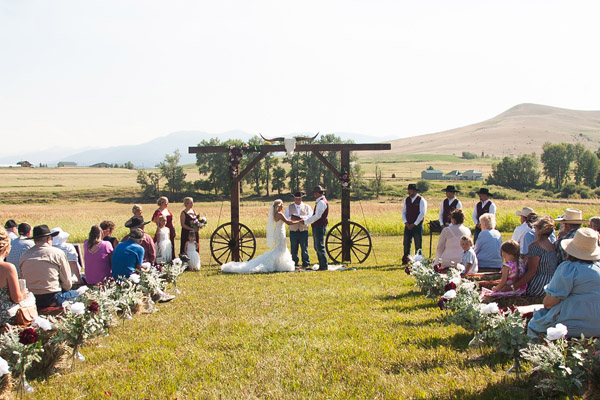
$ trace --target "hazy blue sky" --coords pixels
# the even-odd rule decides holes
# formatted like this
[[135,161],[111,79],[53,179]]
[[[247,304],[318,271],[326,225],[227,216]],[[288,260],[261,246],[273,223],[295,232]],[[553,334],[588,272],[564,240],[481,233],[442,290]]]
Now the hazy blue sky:
[[530,102],[575,109],[600,110],[599,1],[503,0],[444,1],[357,0],[250,1],[56,0],[50,1],[0,0],[0,133],[3,138],[2,155],[32,147],[43,149],[53,145],[98,146],[139,143],[179,130],[198,130],[217,133],[235,129],[268,135],[285,135],[295,132],[352,132],[397,138],[435,132],[485,120],[517,104]]

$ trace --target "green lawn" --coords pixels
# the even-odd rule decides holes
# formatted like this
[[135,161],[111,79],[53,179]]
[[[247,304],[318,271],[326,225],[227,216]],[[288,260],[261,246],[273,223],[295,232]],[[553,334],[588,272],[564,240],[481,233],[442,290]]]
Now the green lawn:
[[[137,315],[130,321],[111,329],[110,335],[95,340],[81,351],[87,359],[64,373],[31,382],[36,391],[33,398],[46,399],[84,398],[153,399],[185,399],[208,398],[238,399],[257,398],[288,399],[410,399],[415,398],[450,399],[526,399],[525,383],[505,374],[510,363],[487,348],[475,349],[467,346],[471,336],[460,327],[444,325],[444,315],[433,300],[424,297],[399,265],[401,237],[376,237],[373,254],[365,265],[358,265],[356,271],[287,273],[258,275],[222,275],[216,267],[204,267],[200,273],[186,272],[180,280],[181,294],[171,303],[160,305],[157,314]],[[259,252],[264,251],[264,239],[259,239]]]

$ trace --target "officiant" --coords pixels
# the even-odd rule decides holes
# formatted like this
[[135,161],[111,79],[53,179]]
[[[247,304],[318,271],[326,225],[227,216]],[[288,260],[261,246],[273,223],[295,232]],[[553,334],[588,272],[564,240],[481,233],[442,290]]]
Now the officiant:
[[[308,249],[309,225],[305,224],[288,225],[289,229],[290,245],[292,257],[296,267],[299,267],[298,246],[301,250],[302,267],[307,268],[311,265],[310,264]],[[293,203],[286,207],[284,214],[287,219],[296,220],[300,219],[305,220],[313,215],[313,211],[311,207],[302,201],[302,198],[305,197],[305,193],[297,190],[293,195],[294,199]]]

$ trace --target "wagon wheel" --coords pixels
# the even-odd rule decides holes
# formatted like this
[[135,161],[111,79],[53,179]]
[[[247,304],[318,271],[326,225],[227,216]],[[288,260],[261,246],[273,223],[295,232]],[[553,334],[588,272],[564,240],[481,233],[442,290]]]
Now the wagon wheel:
[[[350,248],[350,263],[362,263],[367,259],[370,253],[372,245],[370,234],[368,232],[364,227],[357,223],[349,221],[350,229],[350,235],[347,241]],[[337,263],[342,263],[342,223],[340,222],[332,227],[328,232],[326,238],[326,250],[330,259]]]
[[[235,245],[235,240],[232,236],[232,223],[228,222],[219,226],[212,234],[210,240],[210,247],[212,256],[219,265],[229,262],[232,258],[232,252]],[[238,241],[240,257],[240,261],[246,261],[252,259],[256,250],[256,240],[254,235],[248,227],[240,223],[239,224],[239,237]]]

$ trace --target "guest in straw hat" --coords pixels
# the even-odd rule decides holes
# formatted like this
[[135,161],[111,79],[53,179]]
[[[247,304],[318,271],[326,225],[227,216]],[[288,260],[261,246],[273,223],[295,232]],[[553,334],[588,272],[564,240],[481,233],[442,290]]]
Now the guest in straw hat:
[[564,250],[561,246],[561,242],[564,240],[573,238],[576,232],[581,226],[582,222],[586,222],[582,217],[582,211],[577,209],[566,208],[564,215],[558,217],[554,220],[560,222],[560,228],[557,240],[555,244],[558,257],[558,262],[559,264],[566,259],[566,254]]
[[587,337],[600,337],[600,248],[598,244],[598,233],[591,228],[579,228],[571,239],[565,239],[561,241],[561,246],[567,254],[567,260],[560,264],[550,282],[545,289],[546,295],[543,302],[544,308],[535,312],[533,317],[528,326],[528,334],[534,343],[541,333],[545,333],[549,327],[554,327],[559,323],[567,326],[567,337],[580,337],[582,334]]
[[527,222],[527,218],[529,214],[534,212],[534,209],[529,207],[524,207],[515,213],[520,219],[521,224],[514,229],[513,234],[511,239],[518,243],[520,243],[521,238],[530,230],[530,226]]

